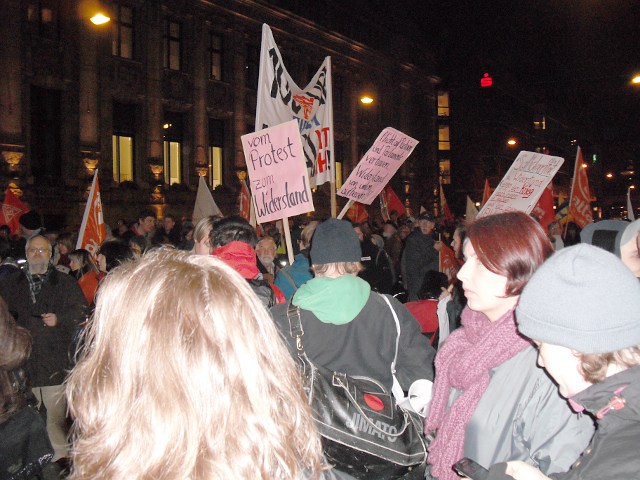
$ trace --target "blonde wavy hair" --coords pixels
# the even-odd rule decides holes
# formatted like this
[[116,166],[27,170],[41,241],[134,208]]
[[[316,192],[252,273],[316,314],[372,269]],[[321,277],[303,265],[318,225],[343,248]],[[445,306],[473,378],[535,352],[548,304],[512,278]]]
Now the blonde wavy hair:
[[122,265],[106,278],[101,286],[94,316],[87,331],[85,355],[69,375],[66,388],[70,412],[74,419],[71,479],[297,479],[304,474],[316,479],[321,472],[322,448],[301,384],[299,373],[271,318],[244,279],[222,262],[213,257],[161,249],[147,253],[139,262]]

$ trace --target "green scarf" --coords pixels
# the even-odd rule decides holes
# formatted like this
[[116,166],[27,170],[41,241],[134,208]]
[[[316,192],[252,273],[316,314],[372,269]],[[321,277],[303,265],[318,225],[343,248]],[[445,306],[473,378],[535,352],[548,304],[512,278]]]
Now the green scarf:
[[369,284],[360,278],[352,275],[344,275],[336,278],[317,277],[308,281],[298,289],[293,298],[293,304],[305,310],[312,311],[321,322],[341,325],[351,322],[360,312],[368,301],[371,289]]

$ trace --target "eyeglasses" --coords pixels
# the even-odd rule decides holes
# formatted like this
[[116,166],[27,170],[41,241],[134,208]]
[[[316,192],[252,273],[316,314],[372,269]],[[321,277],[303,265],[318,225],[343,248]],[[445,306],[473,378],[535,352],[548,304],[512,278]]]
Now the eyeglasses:
[[46,248],[30,248],[26,251],[30,254],[34,254],[37,253],[42,254],[46,252],[48,253],[48,249]]

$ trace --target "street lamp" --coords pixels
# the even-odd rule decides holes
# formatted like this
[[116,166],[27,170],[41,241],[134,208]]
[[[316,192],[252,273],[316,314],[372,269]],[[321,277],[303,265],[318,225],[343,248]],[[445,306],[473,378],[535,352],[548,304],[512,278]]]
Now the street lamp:
[[98,25],[102,25],[109,22],[110,21],[110,17],[109,17],[104,14],[100,12],[98,12],[90,18],[90,20],[93,24]]
[[517,139],[513,138],[509,138],[506,143],[511,147],[512,147],[516,146],[518,142]]
[[633,77],[631,81],[632,84],[640,84],[640,74],[638,74]]
[[367,105],[372,104],[374,100],[371,96],[364,94],[366,95],[362,95],[360,98],[361,103]]

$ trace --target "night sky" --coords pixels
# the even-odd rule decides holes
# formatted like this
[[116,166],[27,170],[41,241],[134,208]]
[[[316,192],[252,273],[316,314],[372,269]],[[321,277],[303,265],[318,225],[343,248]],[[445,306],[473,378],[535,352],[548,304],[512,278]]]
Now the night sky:
[[[517,93],[531,103],[546,103],[548,114],[575,129],[583,140],[600,147],[607,161],[615,163],[634,161],[640,163],[640,85],[630,86],[631,76],[640,73],[640,0],[573,0],[504,2],[500,1],[421,1],[399,0],[393,3],[394,20],[404,25],[402,30],[413,38],[416,43],[428,45],[435,51],[439,60],[439,74],[454,88],[477,86],[483,71],[490,71],[496,85]],[[388,8],[380,1],[378,8]]]

